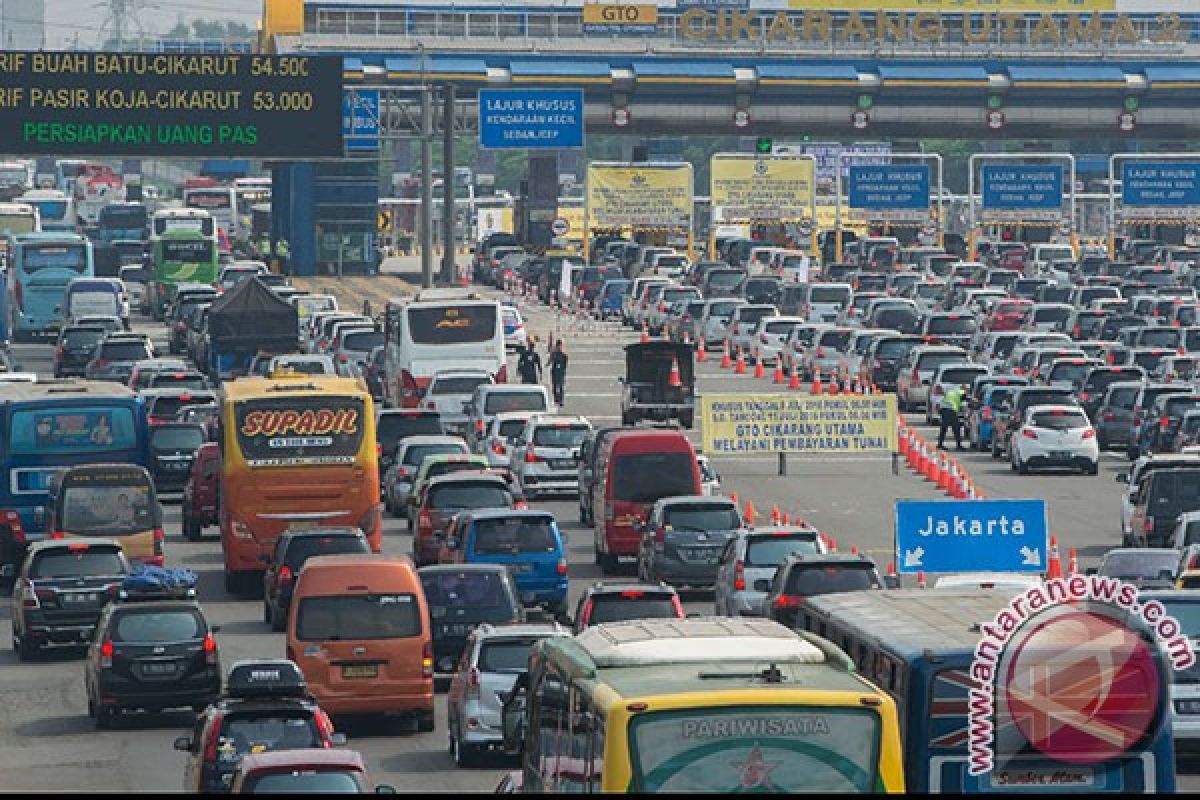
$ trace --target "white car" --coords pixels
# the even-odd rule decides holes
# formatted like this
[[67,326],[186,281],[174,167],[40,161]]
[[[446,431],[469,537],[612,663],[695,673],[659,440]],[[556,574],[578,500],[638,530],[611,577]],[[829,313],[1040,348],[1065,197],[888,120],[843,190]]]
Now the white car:
[[502,468],[509,467],[511,462],[511,452],[514,443],[521,435],[527,422],[537,412],[505,412],[496,415],[490,420],[484,433],[477,441],[477,451],[488,459],[489,465],[494,468]]
[[502,317],[504,329],[505,343],[506,350],[518,350],[528,346],[528,338],[521,312],[512,306],[504,305],[502,309]]
[[660,337],[664,332],[669,310],[676,302],[683,301],[700,300],[702,297],[699,289],[692,286],[677,286],[673,285],[664,288],[658,300],[646,313],[647,326],[651,335]]
[[510,460],[512,470],[526,498],[531,500],[544,493],[576,493],[578,489],[578,465],[577,456],[581,443],[592,427],[586,418],[579,416],[534,415],[524,426],[521,439],[515,444]]
[[462,408],[471,398],[477,385],[494,383],[492,375],[485,369],[452,369],[440,370],[431,377],[429,385],[421,404],[427,409],[439,411],[443,427],[448,433],[464,433],[467,425],[467,417]]
[[708,300],[699,325],[705,345],[709,347],[719,345],[725,341],[728,336],[732,315],[737,308],[748,303],[744,299],[724,297]]
[[270,361],[266,369],[269,375],[279,369],[288,369],[303,374],[312,375],[335,376],[337,372],[333,359],[329,355],[306,354],[286,354],[274,356]]
[[1095,431],[1083,410],[1077,406],[1057,405],[1038,405],[1027,408],[1020,425],[1011,438],[1012,443],[1010,457],[1012,470],[1027,475],[1031,469],[1045,467],[1072,467],[1080,469],[1090,475],[1097,475],[1099,467],[1099,450]]
[[120,267],[118,276],[124,287],[130,302],[134,305],[141,307],[145,288],[145,279],[148,271],[143,267],[138,265],[128,265]]
[[965,360],[960,362],[950,362],[939,365],[931,376],[925,416],[928,424],[937,425],[941,402],[947,392],[955,386],[966,385],[969,389],[975,378],[989,374],[989,368],[983,365],[972,363]]
[[743,354],[752,353],[754,332],[760,320],[766,317],[775,317],[780,315],[775,306],[767,304],[744,304],[735,309],[731,317],[728,332],[728,341],[731,353],[735,356],[740,349]]
[[773,365],[779,362],[780,354],[788,335],[793,328],[805,324],[805,320],[801,317],[795,316],[769,316],[761,319],[752,334],[752,347],[751,354],[755,363],[762,363],[766,365]]
[[712,466],[710,461],[706,455],[697,453],[696,458],[697,464],[701,477],[702,494],[706,496],[717,496],[721,494],[721,489],[720,476]]

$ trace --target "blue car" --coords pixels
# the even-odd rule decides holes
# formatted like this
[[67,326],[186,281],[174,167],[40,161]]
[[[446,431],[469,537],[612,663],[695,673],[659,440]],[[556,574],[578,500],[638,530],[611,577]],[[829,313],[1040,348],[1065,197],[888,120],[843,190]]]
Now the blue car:
[[1014,390],[1027,384],[1018,380],[1003,384],[995,384],[985,389],[983,396],[979,403],[969,411],[967,419],[967,434],[972,447],[980,451],[990,451],[996,407],[1010,398]]
[[624,296],[629,292],[633,282],[627,279],[613,279],[605,282],[597,294],[598,301],[597,310],[602,319],[606,319],[611,316],[619,316],[622,311],[622,304]]
[[451,524],[443,541],[441,562],[468,564],[481,563],[504,565],[513,575],[523,606],[543,606],[554,613],[566,612],[568,574],[564,543],[554,516],[545,511],[501,509],[485,509],[460,513]]

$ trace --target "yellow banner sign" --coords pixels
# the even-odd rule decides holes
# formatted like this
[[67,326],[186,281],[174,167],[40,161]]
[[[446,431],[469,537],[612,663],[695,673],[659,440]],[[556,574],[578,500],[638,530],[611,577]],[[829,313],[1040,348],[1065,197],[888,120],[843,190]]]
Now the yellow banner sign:
[[710,455],[793,453],[814,454],[891,454],[897,447],[896,414],[896,398],[893,394],[817,396],[798,394],[704,394],[700,398],[704,452]]
[[711,163],[710,195],[713,209],[721,208],[721,221],[797,220],[812,217],[812,205],[814,197],[814,165],[811,159],[792,156],[758,156],[747,154],[714,154]]
[[1047,12],[1110,12],[1118,10],[1117,0],[790,0],[790,8],[797,10],[832,10],[903,11],[926,11],[955,13],[1024,11]]
[[586,3],[582,8],[582,16],[584,25],[604,25],[611,26],[634,25],[655,25],[657,21],[657,6],[652,4]]
[[591,228],[657,228],[690,229],[693,208],[692,169],[690,163],[650,164],[631,165],[623,164],[591,163],[588,167],[587,193],[588,223]]

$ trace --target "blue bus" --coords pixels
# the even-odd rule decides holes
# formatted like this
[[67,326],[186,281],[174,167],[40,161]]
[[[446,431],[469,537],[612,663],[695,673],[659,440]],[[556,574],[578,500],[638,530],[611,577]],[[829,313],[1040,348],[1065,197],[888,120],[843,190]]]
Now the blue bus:
[[63,467],[96,463],[127,463],[148,467],[148,429],[144,403],[131,389],[111,382],[68,379],[48,379],[33,383],[8,383],[0,397],[0,489],[0,579],[0,583],[8,583],[28,544],[46,537],[49,515],[46,507],[50,478]]
[[83,235],[43,232],[22,234],[13,237],[12,259],[9,265],[7,286],[10,296],[11,334],[18,341],[38,335],[52,335],[62,326],[66,288],[75,278],[95,276],[93,245]]
[[1157,719],[1141,742],[1118,757],[1092,764],[1076,764],[1054,759],[1031,746],[1016,725],[995,716],[995,739],[1016,751],[1016,755],[999,760],[992,772],[977,776],[968,774],[969,694],[977,685],[970,672],[976,647],[981,637],[980,625],[990,623],[1018,592],[1006,590],[929,590],[913,589],[843,593],[809,597],[800,609],[797,626],[820,635],[842,648],[855,662],[861,675],[893,695],[901,724],[906,790],[916,793],[937,792],[967,793],[984,792],[1170,792],[1175,790],[1175,760],[1168,691],[1169,677],[1161,682]]
[[97,241],[111,244],[120,241],[131,241],[144,242],[149,236],[149,217],[146,206],[141,203],[131,202],[127,203],[112,203],[101,208],[97,216]]

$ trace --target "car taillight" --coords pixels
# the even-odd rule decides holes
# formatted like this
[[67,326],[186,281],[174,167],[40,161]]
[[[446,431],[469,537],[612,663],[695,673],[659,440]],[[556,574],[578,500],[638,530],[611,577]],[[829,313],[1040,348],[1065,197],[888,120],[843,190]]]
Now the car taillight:
[[492,452],[497,455],[504,455],[506,452],[506,447],[502,440],[498,439],[494,439],[492,445]]
[[672,596],[672,605],[677,617],[682,619],[686,617],[686,613],[678,594]]
[[107,639],[102,643],[99,651],[100,655],[99,665],[101,669],[110,669],[113,665],[113,660],[114,648],[111,640]]
[[205,654],[206,663],[209,665],[216,665],[218,661],[217,645],[211,633],[205,636],[202,647]]
[[484,424],[482,420],[475,420],[475,430],[477,435],[484,433]]
[[1155,524],[1155,520],[1153,516],[1146,516],[1144,523],[1144,530],[1148,532],[1153,531]]
[[93,367],[100,368],[107,367],[111,362],[109,359],[95,359],[92,363]]
[[944,387],[939,384],[933,387],[932,392],[933,395],[936,396],[944,394]]
[[422,676],[426,678],[432,678],[433,674],[433,652],[431,640],[426,640],[423,645],[422,652]]
[[816,355],[819,359],[825,357],[825,348],[822,346],[818,346],[816,351]]
[[289,584],[293,579],[293,572],[289,566],[285,565],[279,570],[278,577],[280,584]]
[[158,556],[163,556],[163,547],[165,540],[165,532],[161,529],[155,529],[153,534],[154,544],[154,554]]
[[1022,435],[1028,438],[1037,440],[1038,436],[1034,430],[1027,428],[1022,429]]
[[314,721],[317,727],[322,743],[323,749],[329,749],[333,748],[332,737],[335,731],[331,720],[325,711],[317,709],[314,714]]
[[914,369],[911,374],[911,379],[913,383],[919,383],[920,379],[918,370]]
[[991,422],[993,418],[993,412],[991,407],[984,407],[981,412],[981,417],[983,421],[987,422]]
[[432,520],[430,514],[427,512],[423,511],[419,514],[418,521],[418,525],[421,527],[432,527]]
[[410,473],[409,467],[404,466],[397,466],[397,473],[398,477],[407,477]]
[[1170,419],[1166,416],[1162,416],[1159,421],[1160,429],[1165,430],[1169,427]]
[[774,601],[774,608],[797,608],[801,606],[804,600],[801,597],[789,595],[781,595]]
[[63,356],[63,352],[64,350],[63,345],[60,341],[56,347],[55,356],[56,360],[61,360]]
[[584,605],[579,617],[578,624],[581,629],[587,627],[593,608],[593,601],[589,599]]
[[22,607],[28,609],[35,609],[40,607],[40,592],[27,584],[22,593]]
[[735,562],[734,569],[734,589],[738,591],[743,591],[746,587],[744,571],[744,562],[740,559]]
[[768,344],[768,339],[767,335],[764,333],[760,335],[760,340],[762,344]]
[[524,457],[524,461],[527,463],[537,463],[543,461],[544,459],[535,453],[527,451]]
[[1086,428],[1080,437],[1084,440],[1086,440],[1094,438],[1096,434],[1094,429],[1090,428]]
[[560,557],[556,565],[556,572],[561,575],[568,575],[568,564],[566,560]]
[[1115,418],[1115,413],[1110,410],[1103,412],[1102,419],[1107,422],[1112,422]]
[[204,759],[205,763],[212,762],[216,762],[218,758],[218,746],[221,738],[220,734],[224,712],[218,711],[213,715],[209,738],[205,744]]

